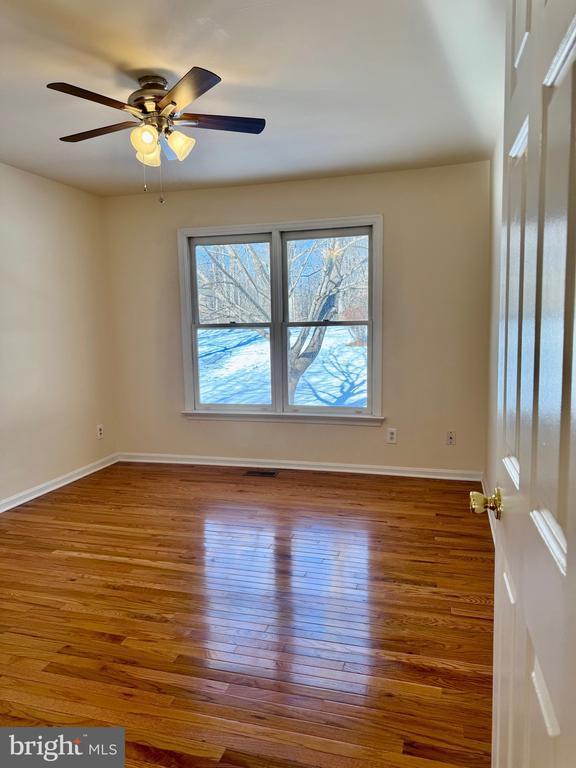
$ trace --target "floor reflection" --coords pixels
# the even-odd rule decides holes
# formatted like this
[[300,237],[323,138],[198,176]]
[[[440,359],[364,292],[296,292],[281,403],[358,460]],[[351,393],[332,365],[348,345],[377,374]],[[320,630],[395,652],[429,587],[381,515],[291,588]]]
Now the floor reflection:
[[[243,522],[227,509],[207,516],[204,522],[204,551],[205,619],[208,639],[211,648],[216,649],[211,654],[213,661],[220,661],[223,669],[231,662],[236,669],[255,667],[275,669],[274,663],[266,664],[266,660],[275,662],[275,654],[263,653],[269,651],[269,626],[276,626],[280,608],[277,594],[276,579],[275,526],[267,521]],[[216,648],[224,637],[230,646],[226,651],[234,654],[233,662]]]
[[353,521],[347,523],[339,519],[333,524],[300,515],[294,521],[271,519],[267,510],[243,509],[237,515],[233,510],[222,509],[207,514],[204,524],[204,551],[205,621],[210,662],[213,667],[295,683],[364,694],[368,692],[364,677],[344,670],[344,665],[354,652],[361,653],[371,646],[369,532]]
[[[353,523],[346,525],[339,521],[337,525],[304,520],[295,522],[290,543],[293,569],[290,592],[291,616],[291,629],[286,648],[294,662],[292,668],[295,678],[308,678],[311,674],[322,680],[323,687],[347,690],[360,694],[367,694],[367,687],[360,676],[345,672],[343,666],[353,652],[370,646],[369,595],[369,534]],[[316,668],[312,672],[310,666],[301,663],[300,656],[308,656]],[[296,575],[304,570],[304,576]]]

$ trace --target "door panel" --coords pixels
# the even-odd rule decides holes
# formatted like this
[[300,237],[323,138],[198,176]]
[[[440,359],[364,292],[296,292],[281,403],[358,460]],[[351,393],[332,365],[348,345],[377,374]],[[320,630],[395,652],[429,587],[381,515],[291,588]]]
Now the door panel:
[[574,320],[575,244],[576,84],[576,0],[509,0],[505,142],[507,161],[504,166],[503,235],[500,286],[498,440],[501,461],[497,481],[502,490],[504,510],[500,520],[492,519],[496,550],[493,768],[567,768],[576,766],[576,415],[576,336]]
[[506,359],[505,380],[504,415],[505,448],[508,460],[507,468],[515,485],[519,488],[519,419],[520,387],[519,366],[520,360],[523,263],[524,255],[526,147],[525,143],[509,160],[509,206],[507,263],[506,337],[505,354]]
[[515,0],[513,13],[514,35],[513,55],[514,66],[519,67],[527,41],[530,27],[531,0]]
[[501,728],[498,748],[502,758],[502,765],[511,766],[511,754],[513,750],[512,734],[514,713],[514,692],[513,688],[514,672],[514,650],[516,635],[516,609],[508,575],[505,564],[503,564],[501,574],[501,604],[502,616],[507,629],[502,638],[500,657],[501,706],[500,711]]
[[527,734],[525,760],[523,764],[531,768],[544,768],[558,765],[556,758],[556,741],[549,735],[543,715],[536,688],[532,679],[532,684],[528,689],[527,711],[528,711]]
[[569,187],[573,140],[573,79],[571,68],[560,84],[545,90],[544,98],[547,103],[544,111],[543,140],[544,147],[543,156],[544,200],[540,325],[540,345],[536,464],[535,476],[539,506],[550,511],[558,520],[562,513],[559,496],[560,447],[563,392],[564,331],[566,316],[566,281],[568,254]]

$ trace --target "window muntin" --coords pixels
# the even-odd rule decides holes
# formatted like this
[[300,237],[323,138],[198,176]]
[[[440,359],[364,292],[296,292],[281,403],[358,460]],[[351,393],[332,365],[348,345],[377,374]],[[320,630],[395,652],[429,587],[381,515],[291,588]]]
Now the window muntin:
[[191,360],[194,410],[347,415],[369,415],[374,413],[374,387],[380,383],[373,369],[373,247],[372,226],[348,226],[294,231],[271,230],[264,233],[188,238],[190,257]]

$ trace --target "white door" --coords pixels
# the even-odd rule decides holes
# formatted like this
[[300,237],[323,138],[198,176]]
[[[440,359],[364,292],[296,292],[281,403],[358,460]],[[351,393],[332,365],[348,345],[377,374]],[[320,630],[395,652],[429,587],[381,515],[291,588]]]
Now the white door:
[[497,479],[503,494],[503,511],[500,521],[490,512],[496,545],[493,767],[498,768],[576,768],[576,352],[574,315],[576,226],[576,0],[509,0],[508,23],[500,325],[499,330],[499,467]]

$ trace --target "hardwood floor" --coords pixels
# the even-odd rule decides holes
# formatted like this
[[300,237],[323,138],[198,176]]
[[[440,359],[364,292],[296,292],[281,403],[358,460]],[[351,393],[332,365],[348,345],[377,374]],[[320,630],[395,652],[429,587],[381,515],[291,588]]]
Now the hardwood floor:
[[280,471],[277,477],[247,477],[244,469],[118,464],[0,516],[0,725],[114,725],[126,727],[127,767],[204,768],[288,768],[298,766],[326,768],[436,768],[454,766],[489,767],[490,751],[493,548],[487,519],[468,512],[467,492],[475,484],[402,478]]

